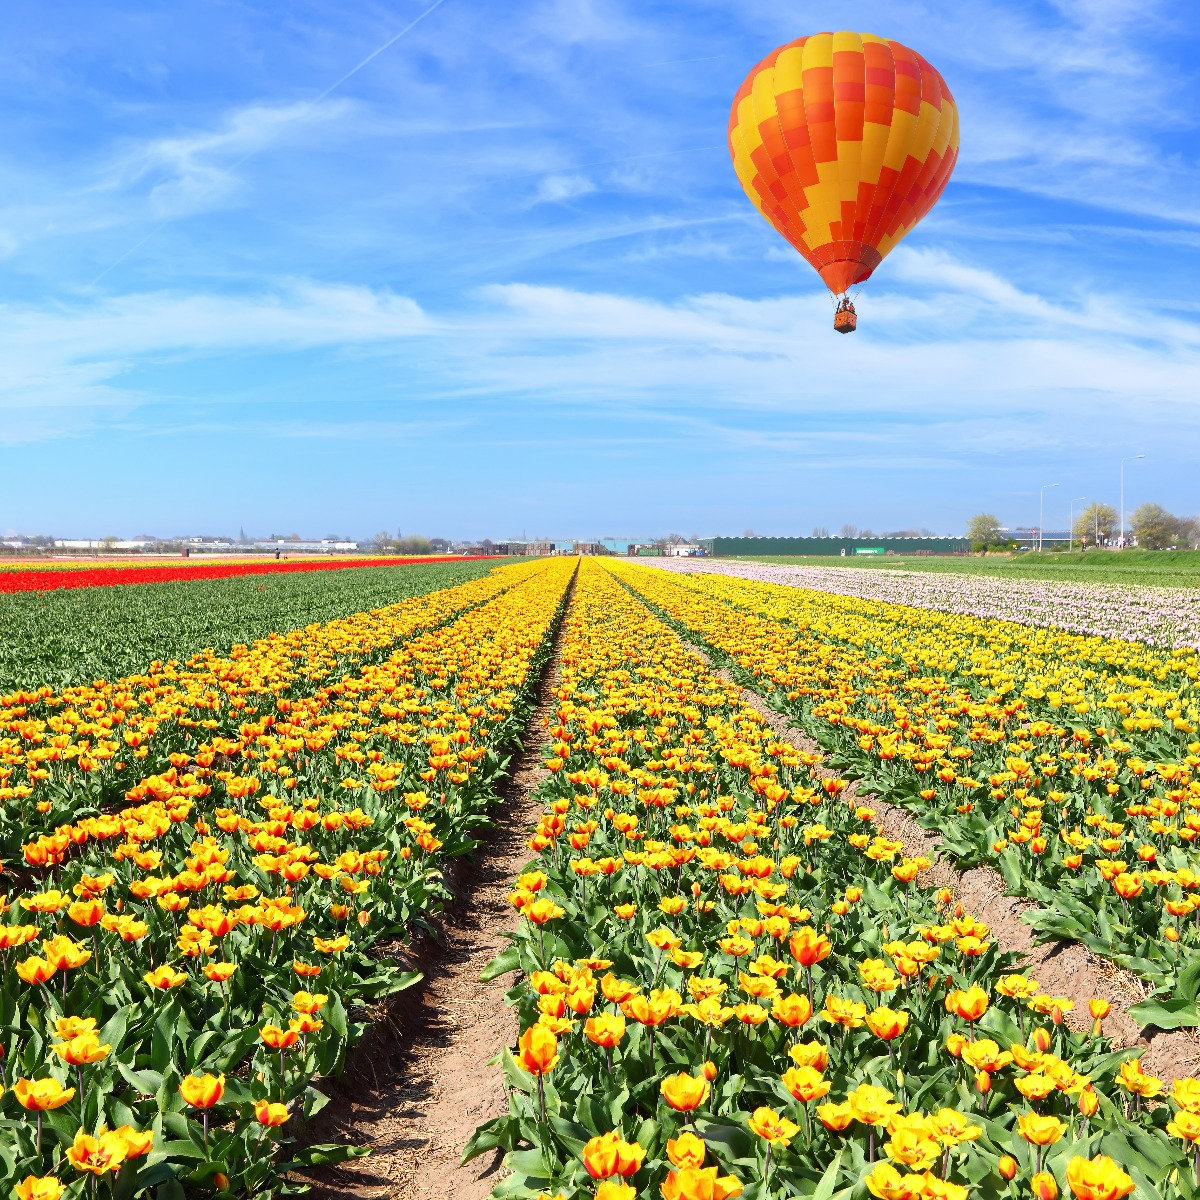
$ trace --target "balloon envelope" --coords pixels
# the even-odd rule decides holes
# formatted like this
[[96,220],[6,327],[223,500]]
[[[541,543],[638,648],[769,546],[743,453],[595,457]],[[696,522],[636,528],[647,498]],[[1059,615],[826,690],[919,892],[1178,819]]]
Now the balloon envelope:
[[867,279],[890,251],[932,207],[946,186],[957,159],[959,132],[958,109],[941,75],[921,56],[894,40],[849,32],[825,33],[800,38],[774,51],[751,71],[734,99],[729,126],[729,144],[735,170],[746,193],[776,230],[816,269],[831,292],[839,295]]

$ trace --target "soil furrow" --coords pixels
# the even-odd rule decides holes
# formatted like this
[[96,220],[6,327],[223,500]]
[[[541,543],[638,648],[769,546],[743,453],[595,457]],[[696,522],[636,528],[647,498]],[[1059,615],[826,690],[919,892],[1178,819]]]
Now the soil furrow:
[[501,1069],[488,1063],[517,1040],[517,1019],[504,999],[514,980],[513,973],[483,984],[481,972],[508,944],[504,934],[517,926],[517,914],[507,900],[514,878],[532,856],[525,843],[540,811],[532,795],[547,772],[542,763],[565,620],[575,585],[571,584],[550,659],[539,684],[538,699],[493,816],[495,823],[469,863],[461,863],[450,888],[457,899],[437,921],[437,937],[418,937],[397,953],[426,975],[421,984],[408,990],[375,1022],[338,1080],[324,1083],[333,1101],[316,1121],[311,1140],[370,1147],[371,1155],[311,1174],[314,1196],[367,1200],[485,1200],[500,1177],[500,1156],[483,1156],[460,1168],[463,1146],[479,1125],[508,1110]]

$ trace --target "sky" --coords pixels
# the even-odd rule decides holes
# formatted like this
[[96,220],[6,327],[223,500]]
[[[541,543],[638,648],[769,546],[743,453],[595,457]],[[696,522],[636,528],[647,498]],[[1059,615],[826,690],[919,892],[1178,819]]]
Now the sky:
[[[1200,250],[1200,29],[1190,4],[1138,0],[844,0],[834,9],[796,0],[386,0],[123,0],[10,2],[0,62],[0,530],[88,537],[209,533],[565,537],[807,533],[819,525],[961,532],[970,514],[988,510],[1009,526],[1036,524],[1043,484],[1048,528],[1091,499],[1117,505],[1122,456],[1127,509],[1150,499],[1182,514],[1200,512]],[[941,202],[880,267],[859,299],[859,332],[837,336],[820,280],[751,207],[734,176],[724,138],[731,98],[753,65],[778,45],[830,24],[900,39],[939,68],[961,108],[961,159]]]

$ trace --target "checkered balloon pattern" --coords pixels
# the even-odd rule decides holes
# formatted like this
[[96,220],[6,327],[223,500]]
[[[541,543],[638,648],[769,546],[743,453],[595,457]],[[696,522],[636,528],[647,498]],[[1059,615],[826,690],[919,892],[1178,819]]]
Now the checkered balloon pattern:
[[954,170],[959,144],[958,109],[941,75],[923,57],[894,40],[850,32],[824,33],[798,39],[772,52],[751,71],[734,98],[729,125],[729,145],[736,173],[748,196],[773,227],[815,268],[831,292],[840,296],[869,277],[882,260],[935,204]]

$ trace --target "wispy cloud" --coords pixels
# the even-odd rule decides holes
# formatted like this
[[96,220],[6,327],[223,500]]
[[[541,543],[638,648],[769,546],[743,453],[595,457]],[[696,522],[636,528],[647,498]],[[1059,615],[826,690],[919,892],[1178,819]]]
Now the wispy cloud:
[[575,199],[596,192],[596,186],[587,176],[578,173],[549,175],[539,181],[534,203],[559,203]]

